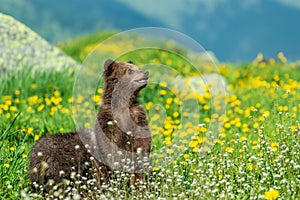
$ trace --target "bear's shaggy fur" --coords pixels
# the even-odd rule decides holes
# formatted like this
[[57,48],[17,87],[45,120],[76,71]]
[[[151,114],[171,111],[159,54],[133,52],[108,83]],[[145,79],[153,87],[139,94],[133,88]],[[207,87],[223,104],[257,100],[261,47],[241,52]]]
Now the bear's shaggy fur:
[[[59,183],[64,179],[70,179],[72,172],[76,172],[88,178],[96,176],[97,181],[101,184],[109,184],[109,180],[115,171],[124,171],[127,173],[134,174],[134,179],[135,183],[144,178],[147,171],[150,167],[150,162],[149,157],[151,145],[151,135],[149,129],[145,110],[138,102],[137,98],[140,90],[147,85],[148,72],[139,70],[132,62],[116,62],[111,60],[107,60],[104,65],[104,91],[101,104],[99,110],[95,123],[95,131],[86,130],[76,131],[69,133],[52,135],[44,137],[35,144],[32,150],[30,160],[30,178],[31,182],[42,186],[48,192],[55,185]],[[82,137],[94,138],[97,147],[92,151],[83,142]]]
[[57,134],[44,137],[37,142],[32,149],[30,160],[30,179],[34,187],[41,187],[48,193],[53,187],[61,182],[65,179],[70,180],[72,172],[80,172],[82,177],[92,178],[93,177],[92,173],[96,173],[98,177],[96,177],[100,184],[108,184],[109,170],[107,166],[95,159],[91,159],[92,156],[81,140],[80,135],[91,134],[92,132],[88,130],[81,130],[81,134],[77,131],[63,134]]
[[148,125],[146,113],[143,107],[138,103],[137,98],[140,91],[143,88],[147,85],[148,73],[147,71],[141,71],[131,62],[127,63],[121,62],[115,62],[108,60],[105,64],[104,76],[105,80],[103,97],[103,101],[99,109],[99,113],[96,120],[95,128],[97,139],[98,145],[102,154],[101,159],[106,165],[115,170],[130,172],[135,172],[135,181],[138,179],[143,179],[142,174],[149,169],[150,165],[149,157],[151,145],[151,136]]

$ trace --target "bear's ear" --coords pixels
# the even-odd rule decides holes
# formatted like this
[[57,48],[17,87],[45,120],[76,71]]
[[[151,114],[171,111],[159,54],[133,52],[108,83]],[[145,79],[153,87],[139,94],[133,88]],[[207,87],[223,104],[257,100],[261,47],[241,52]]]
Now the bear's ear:
[[133,61],[128,61],[128,63],[133,64],[134,64]]
[[105,61],[104,66],[104,70],[107,71],[110,65],[111,66],[114,62],[114,61],[110,59],[109,59]]

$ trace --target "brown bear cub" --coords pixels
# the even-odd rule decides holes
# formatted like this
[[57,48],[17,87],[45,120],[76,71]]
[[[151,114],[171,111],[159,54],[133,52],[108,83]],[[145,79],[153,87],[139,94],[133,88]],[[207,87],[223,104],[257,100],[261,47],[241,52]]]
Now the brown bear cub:
[[127,62],[119,62],[107,60],[104,65],[104,91],[101,104],[95,122],[95,131],[87,130],[76,131],[69,133],[52,135],[41,138],[34,146],[31,153],[30,162],[30,179],[32,183],[38,185],[48,192],[57,184],[61,185],[63,180],[71,180],[73,171],[83,177],[90,178],[96,178],[98,184],[109,184],[109,180],[115,175],[115,172],[124,172],[130,176],[129,180],[124,184],[129,184],[131,181],[137,184],[145,179],[147,172],[150,168],[150,161],[149,157],[151,145],[151,136],[148,125],[146,113],[144,109],[139,103],[137,98],[139,93],[147,84],[148,76],[148,72],[140,70],[131,61]]

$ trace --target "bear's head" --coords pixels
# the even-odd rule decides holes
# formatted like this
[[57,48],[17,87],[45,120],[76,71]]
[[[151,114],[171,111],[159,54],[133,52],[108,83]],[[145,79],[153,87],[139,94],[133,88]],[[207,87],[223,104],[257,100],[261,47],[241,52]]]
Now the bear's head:
[[105,92],[112,93],[114,92],[123,97],[129,98],[136,97],[141,89],[145,87],[147,85],[147,81],[149,77],[149,75],[148,71],[139,70],[139,68],[132,62],[131,61],[127,62],[117,62],[110,59],[109,59],[105,62],[104,66]]
[[104,67],[104,72],[105,82],[110,82],[110,81],[114,82],[112,84],[122,81],[126,86],[130,86],[133,88],[139,88],[147,86],[148,74],[149,76],[148,71],[139,70],[139,68],[135,65],[134,65],[132,61],[126,62],[119,62],[113,61],[109,59],[105,62]]

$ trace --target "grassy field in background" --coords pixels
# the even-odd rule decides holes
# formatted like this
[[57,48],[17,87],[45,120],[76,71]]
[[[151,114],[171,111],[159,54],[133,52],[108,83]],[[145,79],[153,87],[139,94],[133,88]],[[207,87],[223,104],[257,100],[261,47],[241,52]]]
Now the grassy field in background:
[[[159,178],[151,183],[155,189],[145,193],[143,197],[149,199],[165,198],[218,199],[298,199],[300,195],[300,80],[299,66],[294,63],[287,63],[284,56],[281,52],[277,57],[266,62],[261,62],[261,55],[252,63],[238,65],[224,64],[219,64],[219,73],[227,80],[226,111],[223,115],[211,115],[211,96],[208,90],[201,94],[197,95],[200,117],[197,131],[181,133],[182,126],[189,126],[180,122],[180,117],[185,114],[180,112],[180,97],[176,97],[164,82],[149,86],[142,91],[140,100],[150,114],[157,104],[167,112],[166,120],[162,127],[151,126],[153,138],[153,149],[166,147],[171,160],[166,157],[167,167],[163,167],[153,159],[153,166],[154,174]],[[30,182],[27,175],[30,151],[33,144],[43,136],[60,132],[67,132],[75,129],[75,125],[72,119],[72,102],[81,100],[72,98],[72,88],[77,74],[71,69],[51,73],[35,72],[25,69],[18,73],[0,77],[0,148],[0,171],[1,175],[0,198],[7,199],[18,199],[22,197],[30,196]],[[188,76],[194,76],[193,68],[174,55],[165,54],[162,52],[144,51],[141,57],[132,57],[137,64],[147,62],[160,62],[166,64]],[[209,142],[205,137],[211,122],[218,120],[225,122],[213,148],[206,148],[207,156],[200,158],[198,154],[202,144]],[[82,61],[93,44],[89,44],[86,38],[75,44],[60,44],[63,49],[77,60]],[[189,140],[182,141],[180,148],[184,149],[176,159],[172,156],[174,146],[172,141],[181,134],[188,136]],[[131,198],[136,194],[123,190],[117,192],[114,187],[106,194],[114,197]],[[93,100],[96,108],[101,100],[101,89],[95,89]],[[154,114],[149,116],[150,125],[160,120],[160,116]],[[87,113],[94,112],[87,109]]]

